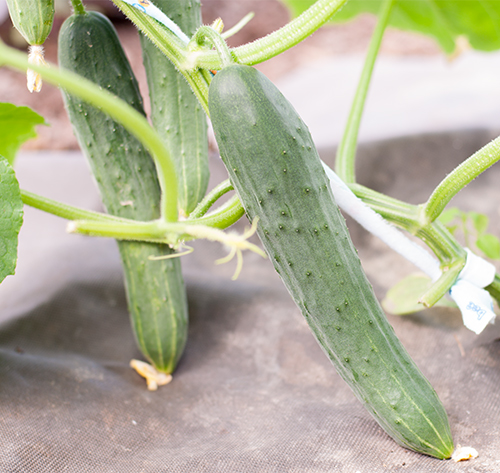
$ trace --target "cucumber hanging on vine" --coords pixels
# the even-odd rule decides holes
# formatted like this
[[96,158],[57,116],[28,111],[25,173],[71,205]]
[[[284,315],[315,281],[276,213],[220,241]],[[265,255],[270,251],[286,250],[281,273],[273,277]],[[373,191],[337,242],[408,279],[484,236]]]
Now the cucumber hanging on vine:
[[[141,43],[143,51],[143,60],[147,76],[151,107],[151,121],[169,150],[176,167],[178,178],[179,210],[182,215],[189,215],[206,193],[209,178],[208,157],[207,119],[204,111],[184,77],[178,72],[170,61],[149,39],[141,34]],[[153,2],[189,36],[194,33],[201,23],[200,0],[157,0]]]
[[436,393],[400,343],[379,304],[361,266],[357,253],[350,239],[345,222],[332,196],[329,183],[308,129],[291,105],[264,75],[251,67],[233,64],[225,67],[213,78],[209,91],[209,110],[220,153],[249,219],[259,218],[257,232],[275,268],[304,316],[321,347],[357,397],[387,433],[402,446],[441,459],[449,458],[454,450],[446,411]]
[[[137,242],[118,241],[123,266],[129,311],[135,336],[142,352],[158,371],[168,373],[173,371],[181,355],[186,342],[188,319],[186,295],[179,258],[152,261],[149,257],[162,256],[173,252],[167,245]],[[101,112],[77,98],[65,93],[65,103],[72,125],[81,147],[88,160],[99,187],[104,205],[110,214],[130,219],[148,221],[160,217],[160,189],[153,160],[139,142],[120,125]],[[68,69],[92,81],[111,92],[144,114],[143,105],[137,82],[111,22],[102,14],[95,12],[74,13],[64,23],[59,34],[59,63],[61,67]]]

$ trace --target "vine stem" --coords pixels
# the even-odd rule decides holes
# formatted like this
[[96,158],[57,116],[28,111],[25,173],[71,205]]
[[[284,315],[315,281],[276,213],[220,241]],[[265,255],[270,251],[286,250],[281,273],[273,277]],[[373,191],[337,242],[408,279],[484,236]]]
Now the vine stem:
[[443,179],[433,192],[425,204],[420,205],[420,218],[423,224],[427,224],[434,221],[442,212],[454,196],[475,178],[499,160],[500,160],[500,136],[475,153],[457,167]]
[[170,222],[174,222],[178,220],[177,199],[177,183],[175,167],[169,153],[158,134],[149,124],[146,117],[118,98],[114,95],[72,72],[51,65],[47,67],[28,64],[24,54],[6,46],[4,43],[0,43],[0,64],[5,64],[9,67],[23,71],[29,67],[41,74],[46,81],[64,89],[69,93],[79,97],[98,109],[106,113],[125,128],[139,140],[151,154],[154,159],[162,192],[161,201],[161,219]]
[[335,166],[335,171],[340,178],[348,184],[356,182],[355,177],[355,160],[359,131],[364,108],[375,64],[384,34],[395,0],[385,0],[382,5],[378,18],[379,18],[371,39],[361,75],[350,111],[345,130],[337,151]]
[[[345,4],[348,0],[318,0],[309,8],[296,18],[278,30],[264,37],[247,44],[231,49],[232,54],[236,61],[241,64],[252,65],[260,63],[278,55],[294,46],[309,36],[324,24]],[[222,64],[216,51],[193,52],[186,67],[199,67],[207,69],[220,69]]]
[[85,8],[81,0],[71,0],[71,3],[73,7],[75,15],[76,14],[84,14],[85,12]]
[[199,218],[205,215],[215,202],[229,191],[233,190],[233,187],[228,178],[215,187],[208,193],[206,195],[192,212],[191,212],[188,219]]
[[121,222],[127,222],[129,220],[107,214],[91,211],[73,206],[21,189],[21,197],[24,204],[62,218],[69,220],[84,220],[112,222],[120,221]]
[[[171,233],[169,243],[176,243],[180,232],[174,230],[180,228],[173,225],[177,222],[166,222],[158,220],[147,222],[136,221],[107,214],[91,211],[60,202],[25,190],[21,190],[21,197],[24,204],[62,218],[73,221],[84,221],[84,224],[93,226],[93,236],[109,237],[113,231],[118,233],[120,238],[126,240],[158,241],[165,242],[165,234],[167,228]],[[183,226],[188,225],[204,226],[222,230],[227,228],[237,222],[244,215],[244,208],[236,195],[209,214],[203,215],[198,218],[190,218],[182,223]],[[99,228],[105,229],[101,234]]]
[[223,68],[231,65],[235,63],[235,61],[232,55],[228,46],[220,34],[216,30],[209,26],[204,25],[204,26],[199,27],[189,45],[196,44],[197,47],[203,45],[206,38],[212,43],[216,50],[219,56]]
[[189,84],[208,116],[208,89],[209,83],[206,76],[198,69],[194,67],[187,69],[184,66],[188,52],[187,45],[166,27],[153,18],[147,15],[135,8],[120,0],[112,0],[115,5],[139,28],[141,32],[151,40],[170,60],[173,64],[183,75]]

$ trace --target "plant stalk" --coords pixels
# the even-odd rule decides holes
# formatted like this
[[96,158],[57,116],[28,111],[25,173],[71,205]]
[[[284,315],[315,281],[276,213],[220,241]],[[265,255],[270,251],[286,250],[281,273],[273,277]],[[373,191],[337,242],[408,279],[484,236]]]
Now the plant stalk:
[[383,37],[395,0],[385,0],[382,5],[378,18],[377,24],[372,36],[371,40],[355,95],[348,118],[345,130],[337,151],[335,166],[335,172],[344,182],[348,184],[356,182],[355,173],[355,160],[359,131],[364,108],[375,64]]
[[500,136],[475,153],[457,167],[443,179],[433,192],[425,204],[420,207],[420,217],[423,223],[430,223],[437,219],[447,205],[455,195],[474,179],[500,159]]
[[75,14],[84,14],[86,10],[81,0],[71,0],[71,3]]

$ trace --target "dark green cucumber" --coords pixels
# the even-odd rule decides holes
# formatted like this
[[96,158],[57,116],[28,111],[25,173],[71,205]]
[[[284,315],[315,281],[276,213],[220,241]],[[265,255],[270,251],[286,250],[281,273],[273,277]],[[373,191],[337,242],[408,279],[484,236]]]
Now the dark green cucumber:
[[303,314],[322,348],[358,398],[389,435],[404,447],[439,458],[450,458],[453,446],[447,415],[436,393],[414,363],[396,336],[385,316],[362,269],[357,253],[351,242],[344,220],[336,205],[309,131],[291,105],[264,75],[249,66],[231,65],[218,72],[209,88],[209,110],[221,156],[250,221],[259,216],[258,234],[277,271]]
[[[65,104],[76,135],[83,151],[87,157],[98,185],[104,205],[110,214],[137,220],[153,220],[160,216],[160,190],[153,160],[138,141],[120,125],[101,112],[71,95],[64,94]],[[179,258],[153,261],[148,257],[168,254],[171,250],[167,245],[118,241],[124,271],[128,302],[133,328],[141,351],[158,370],[169,373],[173,371],[182,353],[187,338],[187,304]],[[107,89],[143,113],[143,104],[137,83],[114,28],[106,17],[96,12],[71,15],[62,25],[59,36],[59,66],[77,73]]]
[[[182,215],[189,215],[206,193],[209,175],[208,158],[207,117],[187,82],[162,52],[145,36],[141,35],[141,43],[143,51],[143,60],[147,76],[151,106],[151,118],[153,125],[163,139],[174,161],[178,177],[179,210]],[[201,24],[200,0],[157,0],[153,2],[190,37]]]

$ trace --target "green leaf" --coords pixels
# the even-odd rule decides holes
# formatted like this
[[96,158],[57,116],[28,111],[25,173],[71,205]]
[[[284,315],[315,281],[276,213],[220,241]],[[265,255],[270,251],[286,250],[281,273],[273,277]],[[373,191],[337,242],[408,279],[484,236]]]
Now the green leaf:
[[[397,0],[394,5],[391,17],[389,21],[390,26],[420,33],[433,37],[445,52],[449,54],[455,50],[456,41],[458,36],[465,36],[474,49],[489,51],[500,49],[500,1],[496,0]],[[341,11],[331,19],[336,22],[349,20],[364,12],[376,14],[380,11],[380,7],[383,0],[350,0]],[[311,0],[282,0],[291,10],[295,17],[315,2]]]
[[437,220],[443,224],[443,225],[447,225],[455,219],[461,212],[458,208],[454,207],[453,207],[443,211],[439,216]]
[[476,246],[489,258],[494,259],[500,259],[500,241],[497,237],[489,233],[485,233],[479,237],[476,242]]
[[16,267],[17,259],[18,235],[23,222],[23,204],[18,182],[13,169],[5,157],[0,156],[0,282],[4,280],[8,275],[13,275]]
[[489,223],[489,219],[487,215],[478,213],[476,212],[469,212],[468,214],[478,235],[484,234],[483,233],[487,230]]
[[26,106],[18,106],[8,103],[0,103],[0,155],[4,156],[12,166],[18,150],[23,143],[29,139],[36,137],[35,125],[46,125],[44,118]]
[[[432,283],[431,279],[422,274],[417,273],[409,276],[400,281],[388,291],[382,303],[383,308],[388,312],[394,315],[404,315],[424,310],[424,306],[418,302],[421,296],[431,287]],[[442,298],[433,306],[452,307],[457,307],[452,301]]]

